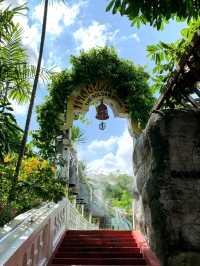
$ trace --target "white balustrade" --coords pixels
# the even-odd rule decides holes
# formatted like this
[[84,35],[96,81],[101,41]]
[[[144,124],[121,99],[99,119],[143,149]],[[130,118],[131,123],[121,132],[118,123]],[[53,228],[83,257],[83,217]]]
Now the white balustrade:
[[98,229],[97,225],[89,223],[79,212],[69,200],[65,198],[58,203],[50,203],[38,209],[34,209],[24,214],[18,216],[12,221],[0,230],[0,266],[41,266],[46,265],[54,250],[62,236],[65,230],[73,229],[74,230],[89,230]]

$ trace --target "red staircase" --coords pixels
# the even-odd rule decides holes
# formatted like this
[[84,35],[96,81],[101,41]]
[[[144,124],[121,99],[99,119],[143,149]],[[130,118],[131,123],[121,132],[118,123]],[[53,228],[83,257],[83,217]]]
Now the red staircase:
[[67,231],[61,241],[53,255],[48,265],[49,266],[73,266],[96,265],[133,265],[137,266],[142,265],[154,266],[154,264],[150,264],[145,260],[140,248],[140,243],[137,243],[137,233],[135,238],[134,233],[129,231],[121,231],[101,230],[96,231]]

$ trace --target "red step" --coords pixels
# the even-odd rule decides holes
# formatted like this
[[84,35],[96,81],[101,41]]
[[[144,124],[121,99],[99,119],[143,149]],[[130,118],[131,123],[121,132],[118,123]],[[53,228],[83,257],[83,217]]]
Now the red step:
[[116,254],[117,253],[135,253],[140,252],[140,249],[138,248],[134,248],[130,247],[126,248],[126,247],[115,248],[107,247],[109,248],[101,247],[91,247],[93,248],[87,247],[73,247],[69,249],[70,248],[62,247],[63,246],[59,247],[58,252],[91,252],[112,252]]
[[144,259],[142,258],[54,258],[52,262],[54,264],[75,265],[79,264],[88,265],[128,265],[147,265]]
[[82,248],[82,251],[79,249],[74,248],[72,249],[60,247],[57,250],[57,252],[73,253],[75,254],[79,252],[90,253],[97,253],[101,252],[100,255],[102,252],[115,254],[118,253],[128,254],[131,253],[140,253],[140,248],[121,248],[123,247],[116,249],[118,248],[112,248],[104,249],[103,247],[97,248],[94,247],[93,249],[89,248]]
[[81,258],[110,258],[114,257],[117,258],[121,258],[125,256],[127,258],[142,258],[143,256],[141,253],[137,252],[130,253],[126,253],[106,252],[100,252],[102,253],[94,252],[58,252],[55,254],[55,258],[72,258],[76,257]]
[[[93,237],[91,236],[77,236],[76,238],[69,235],[66,235],[63,240],[64,241],[69,241],[70,238],[70,241],[76,241],[77,243],[77,240],[82,241],[96,241],[100,240],[105,241],[116,241],[116,237],[109,237],[111,236],[107,237],[103,236],[98,237],[94,236]],[[128,241],[134,242],[136,241],[132,238],[134,237],[119,237],[119,235],[117,240],[121,242]]]
[[136,243],[126,242],[110,242],[100,241],[97,241],[93,242],[77,242],[79,243],[71,242],[66,242],[62,243],[62,246],[69,247],[81,247],[85,246],[90,247],[102,247],[100,246],[107,247],[137,247],[137,245]]
[[66,232],[48,265],[49,266],[69,266],[76,265],[74,266],[99,265],[129,265],[136,266],[143,265],[147,265],[142,253],[132,232],[126,231],[98,230],[90,231],[84,231],[68,231]]

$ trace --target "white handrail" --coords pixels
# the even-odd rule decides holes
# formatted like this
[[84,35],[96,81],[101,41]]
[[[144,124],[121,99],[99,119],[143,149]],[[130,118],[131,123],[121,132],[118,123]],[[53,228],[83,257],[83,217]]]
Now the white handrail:
[[17,225],[16,222],[10,223],[1,230],[0,235],[0,266],[41,266],[46,265],[65,230],[69,229],[80,230],[88,229],[90,230],[99,228],[96,225],[89,223],[70,202],[67,198],[57,203],[49,203],[38,209],[34,209],[28,212],[28,215],[24,214],[25,220],[15,218],[16,221],[21,220]]

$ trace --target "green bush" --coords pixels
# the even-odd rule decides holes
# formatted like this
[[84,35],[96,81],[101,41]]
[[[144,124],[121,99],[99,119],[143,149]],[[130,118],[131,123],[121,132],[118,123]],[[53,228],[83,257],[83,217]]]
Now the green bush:
[[62,199],[66,194],[66,185],[61,181],[55,179],[55,168],[51,165],[45,160],[42,160],[35,157],[26,158],[23,162],[22,170],[19,177],[15,187],[15,191],[17,196],[14,202],[8,202],[12,182],[12,178],[14,171],[14,167],[16,159],[14,155],[7,155],[4,159],[4,163],[0,165],[0,226],[2,226],[17,215],[30,209],[40,205],[43,202],[48,201],[52,201],[56,202]]

